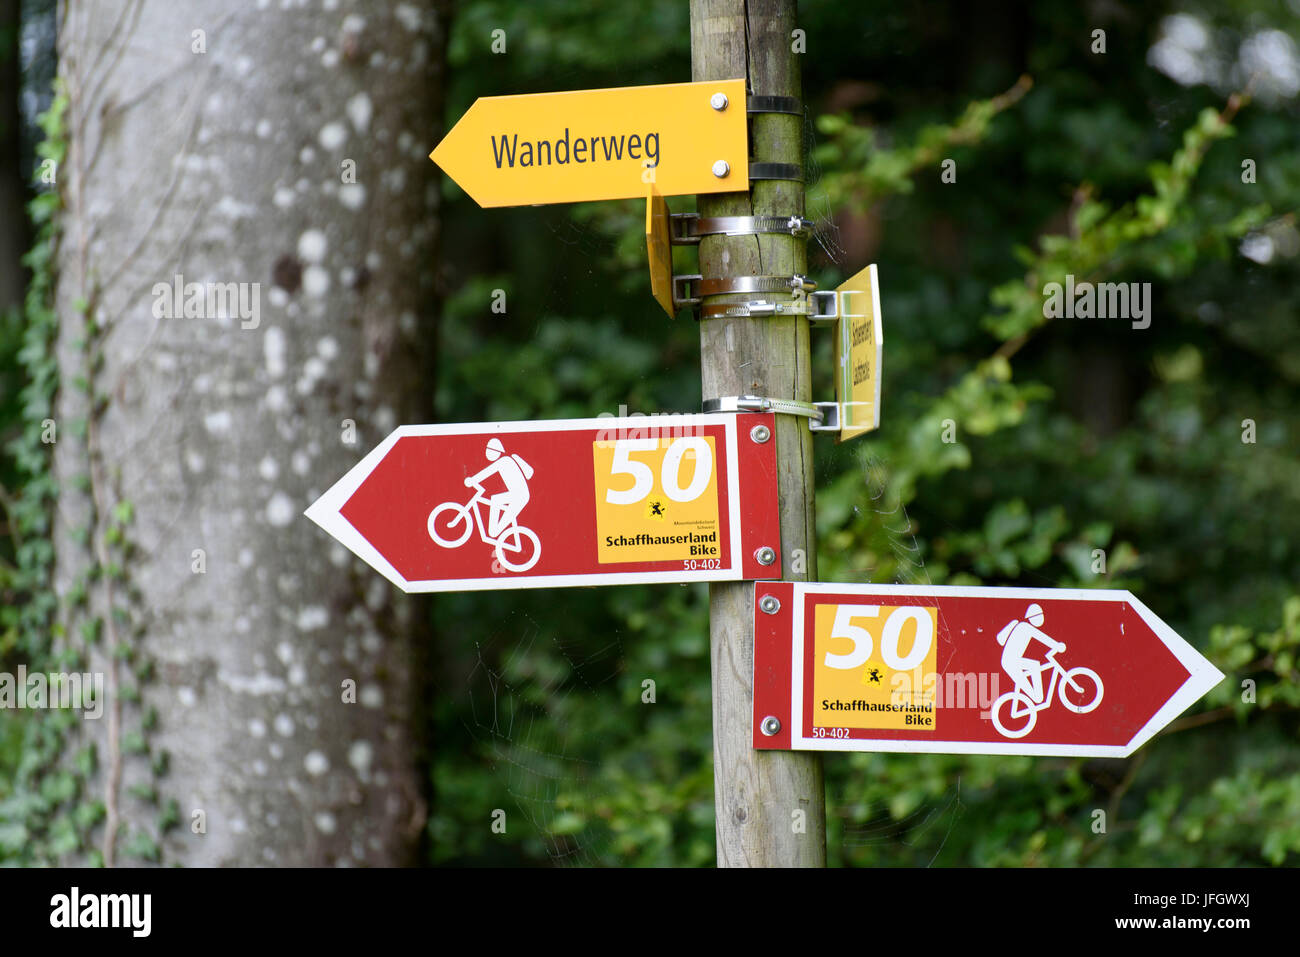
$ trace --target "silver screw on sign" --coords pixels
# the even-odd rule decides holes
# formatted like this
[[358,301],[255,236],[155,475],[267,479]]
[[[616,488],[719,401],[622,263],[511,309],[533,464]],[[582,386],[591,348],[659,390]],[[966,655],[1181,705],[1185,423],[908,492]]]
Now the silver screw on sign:
[[713,109],[717,111],[723,111],[727,108],[729,101],[725,93],[717,92],[712,95],[710,102]]
[[774,595],[767,595],[760,599],[759,606],[760,610],[767,614],[774,614],[778,612],[781,606],[779,601]]
[[766,736],[774,736],[780,732],[781,728],[781,723],[777,717],[769,715],[763,718],[760,727],[761,732]]
[[765,443],[769,440],[771,433],[768,427],[764,425],[756,425],[751,430],[750,435],[752,440],[756,443],[760,444]]
[[726,160],[717,160],[712,166],[713,175],[718,178],[725,178],[730,173],[730,167]]
[[776,555],[775,550],[768,546],[763,546],[755,551],[754,556],[757,562],[762,565],[771,565],[775,561]]

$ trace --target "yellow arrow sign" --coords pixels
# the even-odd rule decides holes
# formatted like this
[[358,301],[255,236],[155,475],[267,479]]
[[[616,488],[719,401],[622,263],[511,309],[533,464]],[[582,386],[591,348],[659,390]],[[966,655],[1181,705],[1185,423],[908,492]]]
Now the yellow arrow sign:
[[671,319],[676,315],[673,300],[672,277],[672,261],[669,219],[670,213],[663,197],[652,191],[647,198],[646,215],[646,240],[652,295]]
[[651,188],[662,195],[744,191],[749,189],[745,81],[735,80],[479,98],[430,155],[432,159],[482,207],[493,207],[645,197]]
[[883,353],[883,333],[880,314],[877,269],[873,263],[836,288],[839,315],[835,347],[836,379],[836,399],[840,406],[840,430],[837,440],[844,441],[879,427],[880,417],[881,383],[881,364]]

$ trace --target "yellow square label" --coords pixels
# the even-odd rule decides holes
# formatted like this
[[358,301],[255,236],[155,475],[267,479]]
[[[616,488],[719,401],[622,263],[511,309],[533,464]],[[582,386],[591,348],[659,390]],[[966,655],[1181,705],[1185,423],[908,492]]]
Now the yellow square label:
[[600,564],[682,560],[700,561],[699,568],[722,567],[716,445],[712,435],[657,438],[635,438],[593,442],[598,560]]
[[813,726],[832,728],[935,730],[935,700],[937,649],[937,607],[848,604],[816,604],[814,622]]
[[672,289],[672,262],[669,219],[670,213],[664,198],[652,191],[647,198],[646,221],[646,242],[652,295],[671,319],[678,311],[674,308]]
[[840,405],[840,441],[847,440],[877,428],[880,420],[880,378],[883,344],[876,268],[873,263],[837,288],[840,304],[840,315],[835,347],[837,401]]

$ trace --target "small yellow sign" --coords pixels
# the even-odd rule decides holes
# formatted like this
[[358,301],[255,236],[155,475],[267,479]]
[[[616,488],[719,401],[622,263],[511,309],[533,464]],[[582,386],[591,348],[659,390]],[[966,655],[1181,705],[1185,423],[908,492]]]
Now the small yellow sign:
[[873,263],[836,288],[839,314],[835,347],[836,399],[839,405],[840,423],[838,441],[844,441],[880,427],[881,363],[883,355],[883,332],[880,314],[877,269]]
[[649,188],[664,196],[749,190],[745,80],[732,80],[478,98],[429,157],[483,207],[496,207],[645,197]]
[[669,210],[663,197],[652,191],[647,198],[645,230],[652,294],[671,319],[677,314],[673,303],[671,246],[669,230]]
[[722,559],[717,480],[717,451],[713,436],[686,436],[680,437],[623,439],[593,442],[598,563],[604,564],[683,560],[698,562],[701,569]]
[[813,724],[818,727],[934,730],[937,647],[937,607],[818,604],[814,613]]

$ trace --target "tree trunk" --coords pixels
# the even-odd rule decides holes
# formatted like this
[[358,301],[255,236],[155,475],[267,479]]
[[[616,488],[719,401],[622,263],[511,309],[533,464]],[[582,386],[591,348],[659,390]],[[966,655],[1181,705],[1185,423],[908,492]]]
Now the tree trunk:
[[427,417],[433,309],[430,263],[437,250],[438,194],[427,154],[437,138],[446,16],[419,4],[230,4],[221,0],[99,0],[60,7],[60,70],[69,96],[67,157],[58,174],[66,210],[58,263],[60,393],[55,468],[60,487],[56,575],[67,644],[105,678],[105,714],[77,727],[98,749],[86,796],[104,801],[103,823],[78,858],[194,865],[390,865],[410,862],[425,817],[412,728],[412,643],[426,615],[302,516],[303,509],[396,425]]
[[20,3],[16,0],[0,0],[0,224],[4,224],[0,231],[0,312],[20,305],[23,298],[24,279],[21,258],[30,245],[25,210],[26,197],[23,184],[24,174],[21,146],[21,125],[19,105],[21,93],[21,74],[19,58]]

